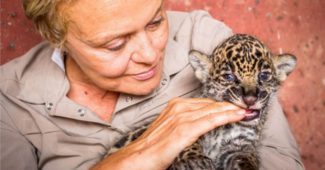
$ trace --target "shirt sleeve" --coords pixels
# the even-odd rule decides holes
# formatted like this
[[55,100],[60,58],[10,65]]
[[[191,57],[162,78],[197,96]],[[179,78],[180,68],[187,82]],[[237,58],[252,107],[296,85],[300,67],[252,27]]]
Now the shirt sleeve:
[[1,103],[0,106],[0,141],[1,139],[0,146],[0,161],[1,169],[6,170],[37,170],[37,161],[36,150],[16,128],[14,124],[12,123],[11,118],[8,113],[5,109]]
[[301,160],[299,150],[297,144],[286,119],[282,109],[277,99],[275,97],[271,102],[267,120],[263,131],[261,145],[259,149],[261,160],[261,169],[266,170],[282,169],[285,170],[300,170],[305,168]]

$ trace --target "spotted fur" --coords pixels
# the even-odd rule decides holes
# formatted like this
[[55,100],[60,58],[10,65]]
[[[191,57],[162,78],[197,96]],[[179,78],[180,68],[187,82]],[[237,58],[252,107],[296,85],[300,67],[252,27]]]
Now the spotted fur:
[[[198,141],[191,146],[185,149],[174,161],[168,169],[173,170],[195,170],[200,169],[205,170],[209,169],[226,170],[251,170],[258,169],[260,164],[257,148],[261,135],[261,131],[266,120],[270,99],[276,96],[276,92],[280,85],[294,68],[296,63],[296,57],[290,54],[273,55],[266,46],[257,39],[251,36],[243,34],[237,34],[232,36],[216,47],[211,55],[207,55],[197,51],[190,52],[190,62],[194,69],[196,77],[201,81],[202,87],[200,97],[204,97],[213,99],[217,101],[227,101],[246,109],[247,115],[242,121],[222,126],[215,129],[202,136]],[[148,126],[144,126],[134,131],[119,141],[113,150],[119,149],[142,134]]]

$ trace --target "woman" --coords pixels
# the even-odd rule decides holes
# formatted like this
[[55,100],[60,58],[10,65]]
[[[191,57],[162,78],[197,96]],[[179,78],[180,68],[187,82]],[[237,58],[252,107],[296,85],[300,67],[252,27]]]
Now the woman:
[[[185,98],[196,94],[199,85],[188,62],[187,57],[189,50],[194,49],[207,53],[211,52],[215,45],[231,35],[231,30],[221,23],[213,19],[203,12],[183,13],[171,12],[167,14],[164,9],[163,0],[105,0],[89,1],[85,0],[63,1],[42,0],[44,1],[25,0],[24,5],[27,16],[32,19],[43,37],[48,41],[36,46],[22,57],[2,66],[1,91],[2,96],[1,127],[1,163],[4,169],[161,169],[165,169],[182,150],[196,141],[198,137],[212,129],[224,124],[241,120],[245,115],[245,111],[228,103],[219,103],[207,99]],[[260,149],[263,169],[303,169],[296,144],[279,105],[275,101]],[[105,157],[106,153],[124,133],[153,119],[158,117],[140,138],[109,157]]]

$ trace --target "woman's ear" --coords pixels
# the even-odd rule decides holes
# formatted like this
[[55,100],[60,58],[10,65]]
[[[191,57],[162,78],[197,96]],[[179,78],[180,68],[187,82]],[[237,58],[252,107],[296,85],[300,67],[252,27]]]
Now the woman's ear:
[[202,82],[206,82],[209,75],[209,71],[212,65],[210,60],[208,56],[207,55],[202,53],[198,51],[192,50],[189,55],[189,59],[190,63],[194,69],[196,77]]
[[274,66],[276,70],[276,74],[277,78],[281,81],[284,81],[291,72],[292,72],[296,65],[297,60],[295,56],[291,54],[283,54],[275,56],[272,58]]

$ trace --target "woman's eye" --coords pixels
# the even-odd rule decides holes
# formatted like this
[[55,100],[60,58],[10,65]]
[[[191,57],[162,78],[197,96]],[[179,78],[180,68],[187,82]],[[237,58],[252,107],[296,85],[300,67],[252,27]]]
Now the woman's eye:
[[223,77],[225,80],[230,81],[231,81],[231,82],[236,80],[236,78],[234,74],[224,74]]
[[267,72],[261,72],[259,75],[259,80],[262,81],[266,81],[270,79],[271,77],[271,73]]
[[126,42],[126,40],[122,39],[117,39],[119,40],[114,40],[107,45],[106,48],[110,51],[117,51],[121,49],[125,46]]
[[159,17],[159,18],[152,21],[147,25],[147,29],[152,30],[154,30],[159,27],[162,22],[163,22],[164,18],[163,17]]

